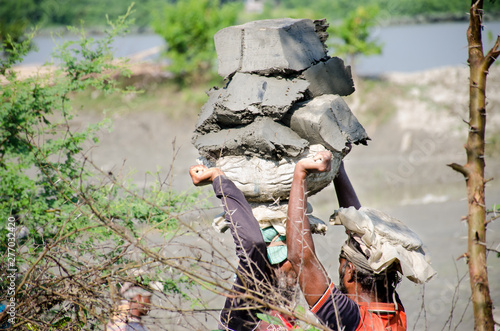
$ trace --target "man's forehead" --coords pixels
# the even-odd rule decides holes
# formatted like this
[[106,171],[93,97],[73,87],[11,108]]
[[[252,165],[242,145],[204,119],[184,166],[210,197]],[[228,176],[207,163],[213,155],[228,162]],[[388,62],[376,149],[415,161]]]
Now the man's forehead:
[[139,294],[135,297],[134,296],[135,301],[140,302],[150,302],[150,296],[146,296]]

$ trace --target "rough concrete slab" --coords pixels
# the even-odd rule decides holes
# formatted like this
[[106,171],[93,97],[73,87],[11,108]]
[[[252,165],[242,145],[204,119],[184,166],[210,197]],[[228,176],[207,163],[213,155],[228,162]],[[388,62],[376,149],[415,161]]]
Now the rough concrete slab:
[[219,63],[218,72],[220,76],[227,77],[237,72],[257,73],[267,75],[286,72],[301,71],[316,63],[326,57],[326,50],[316,31],[316,27],[313,21],[308,19],[296,19],[284,18],[277,19],[254,21],[241,25],[225,28],[216,33],[214,39]]
[[[252,74],[236,73],[226,87],[222,95],[223,99],[220,103],[229,110],[234,112],[246,110],[250,106],[260,106],[265,109],[274,108],[277,110],[270,110],[268,114],[261,111],[261,114],[278,119],[280,119],[286,111],[282,111],[288,108],[297,100],[304,98],[304,94],[310,84],[306,81],[301,79],[293,79],[268,77]],[[278,113],[277,118],[274,113]]]
[[340,97],[335,98],[331,97],[325,96],[323,97],[328,100],[330,98],[334,100],[331,103],[331,108],[334,115],[336,119],[340,129],[346,137],[349,142],[356,144],[362,143],[363,145],[367,145],[367,140],[371,140],[370,139],[364,128],[354,115],[344,100]]
[[327,48],[325,43],[329,36],[330,35],[326,32],[329,26],[326,19],[318,19],[320,20],[315,20],[313,21],[315,25],[315,31],[318,36],[320,40],[324,45],[326,52],[326,48]]
[[275,120],[280,120],[295,102],[306,97],[304,96],[310,83],[302,79],[273,78],[252,74],[236,73],[225,87],[221,89],[213,89],[207,92],[209,99],[203,106],[196,127],[196,132],[201,133],[205,133],[218,131],[222,128],[229,128],[249,124],[257,117],[269,117]]
[[284,157],[294,157],[302,153],[309,144],[307,141],[301,138],[291,129],[268,118],[258,118],[257,120],[246,126],[230,129],[224,129],[220,131],[197,136],[194,140],[194,144],[202,156],[216,159],[224,156],[231,155],[258,156],[267,159],[278,159]]
[[[235,155],[224,156],[216,160],[204,158],[204,157],[199,158],[199,162],[209,167],[217,167],[224,171],[225,175],[234,182],[237,187],[242,191],[248,201],[253,202],[274,202],[282,200],[288,200],[292,182],[295,165],[300,159],[313,156],[319,151],[326,150],[322,145],[314,145],[305,149],[303,153],[295,157],[284,157],[272,160],[260,158],[255,156],[233,156]],[[343,154],[334,152],[332,160],[332,168],[330,172],[313,174],[308,175],[308,185],[307,190],[309,196],[313,195],[320,191],[331,183],[339,168]]]
[[369,139],[364,129],[352,113],[347,105],[341,97],[334,95],[324,95],[302,103],[296,104],[284,118],[282,121],[301,137],[308,140],[312,144],[319,144],[324,146],[331,151],[344,152],[346,147],[346,142],[358,143],[362,140]]
[[309,90],[314,97],[326,94],[336,94],[342,96],[346,96],[352,94],[355,90],[350,66],[345,66],[343,60],[337,57],[333,57],[325,61],[323,61],[316,64],[304,71],[303,75],[306,80],[310,83]]
[[221,96],[222,90],[215,88],[211,88],[207,93],[208,97],[208,101],[203,105],[195,127],[195,132],[199,133],[210,132],[218,132],[221,128],[217,122],[216,107],[217,102]]

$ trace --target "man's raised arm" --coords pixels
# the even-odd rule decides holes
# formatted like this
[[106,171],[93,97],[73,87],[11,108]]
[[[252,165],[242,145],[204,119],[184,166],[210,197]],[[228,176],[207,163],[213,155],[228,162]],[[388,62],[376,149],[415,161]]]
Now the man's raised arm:
[[[208,168],[202,165],[191,166],[189,171],[194,185],[199,186],[211,183],[217,197],[221,200],[235,245],[237,255],[239,260],[237,276],[233,288],[234,292],[247,293],[251,295],[261,292],[258,286],[266,277],[265,271],[268,266],[266,245],[258,223],[253,215],[251,207],[242,193],[231,180],[227,179],[222,171],[217,168]],[[230,297],[228,295],[220,315],[220,328],[234,330],[253,330],[260,320],[255,316],[260,310],[252,309],[253,303],[236,296]]]
[[336,176],[333,181],[337,196],[339,207],[347,208],[353,206],[358,210],[361,206],[361,205],[352,185],[350,181],[344,168],[344,164],[342,160],[337,176]]
[[298,162],[295,168],[290,194],[286,227],[287,227],[287,239],[288,259],[298,276],[299,285],[307,301],[310,306],[314,305],[322,296],[330,284],[329,278],[324,268],[318,260],[316,255],[308,218],[306,214],[307,200],[306,192],[307,186],[307,181],[306,177],[309,173],[330,171],[331,165],[331,152],[320,152],[312,158],[304,159]]

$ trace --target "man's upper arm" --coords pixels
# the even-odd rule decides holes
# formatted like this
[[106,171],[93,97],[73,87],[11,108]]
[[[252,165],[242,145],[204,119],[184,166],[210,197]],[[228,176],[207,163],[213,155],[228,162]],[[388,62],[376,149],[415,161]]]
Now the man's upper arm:
[[243,194],[235,185],[235,184],[224,176],[217,176],[213,182],[213,186],[217,197],[221,200],[225,213],[225,217],[229,222],[230,229],[236,246],[236,252],[240,260],[240,265],[246,269],[250,268],[252,264],[262,270],[264,269],[267,263],[267,252],[265,243],[258,223],[253,215],[251,207],[248,203]]
[[333,330],[351,331],[356,330],[361,318],[359,307],[355,302],[342,293],[331,283],[329,287],[315,305],[311,307],[311,311],[317,316],[319,320]]
[[337,176],[335,177],[333,181],[338,201],[340,207],[347,208],[353,206],[358,210],[361,206],[359,200],[355,191],[345,170],[343,162],[342,162],[339,169]]

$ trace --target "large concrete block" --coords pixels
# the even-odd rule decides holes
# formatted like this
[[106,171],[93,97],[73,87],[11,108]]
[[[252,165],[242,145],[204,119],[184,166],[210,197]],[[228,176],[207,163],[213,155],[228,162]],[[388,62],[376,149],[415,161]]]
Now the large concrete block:
[[325,61],[320,62],[312,66],[303,72],[305,79],[310,83],[309,90],[314,97],[326,94],[336,94],[342,96],[346,96],[352,94],[355,90],[351,72],[350,66],[345,67],[343,60],[337,57],[333,57]]
[[[276,159],[266,159],[254,156],[238,156],[232,155],[224,156],[218,159],[199,158],[199,162],[209,167],[217,167],[224,171],[225,175],[234,182],[237,187],[242,191],[248,201],[253,202],[274,202],[284,200],[288,200],[290,192],[295,166],[298,161],[306,157],[313,157],[317,152],[326,150],[322,145],[312,145],[304,150],[304,152],[294,157],[284,157]],[[342,154],[334,151],[332,155],[331,172],[317,173],[308,175],[307,190],[309,196],[314,195],[330,184],[337,173],[342,159]]]
[[196,126],[196,132],[201,133],[206,133],[220,130],[221,127],[228,128],[249,124],[257,117],[269,117],[275,120],[280,120],[284,115],[297,100],[304,99],[304,94],[310,84],[306,81],[301,79],[273,78],[251,74],[240,73],[236,73],[225,87],[221,89],[213,89],[208,92],[209,99],[203,107]]
[[326,96],[321,97],[321,99],[332,100],[331,104],[331,109],[334,115],[338,125],[341,131],[349,142],[356,144],[362,143],[360,144],[367,145],[367,140],[371,140],[370,139],[366,132],[364,128],[358,120],[350,110],[350,109],[342,97]]
[[227,77],[238,71],[239,72],[257,73],[267,75],[286,72],[301,71],[316,63],[326,57],[326,50],[316,31],[315,23],[308,19],[294,19],[284,18],[277,19],[254,21],[241,25],[225,28],[216,33],[214,39],[219,63],[218,72],[220,76]]
[[194,138],[194,144],[202,156],[215,159],[228,155],[247,156],[257,156],[266,159],[278,159],[284,157],[294,157],[302,153],[309,144],[307,141],[301,138],[291,129],[268,118],[259,118],[247,126],[230,129],[224,129],[220,131],[203,135],[199,135]]
[[358,143],[369,139],[364,129],[341,97],[334,95],[324,95],[302,103],[296,104],[284,118],[282,121],[301,137],[308,140],[312,144],[319,144],[324,146],[331,151],[344,152],[347,142]]
[[[246,111],[260,115],[267,116],[276,119],[280,119],[294,102],[304,98],[304,94],[310,84],[306,80],[268,77],[251,74],[240,73],[236,73],[231,80],[223,92],[221,104],[226,109],[232,112],[242,112]],[[231,114],[227,114],[226,117],[231,117]]]
[[203,105],[195,127],[195,137],[200,133],[213,132],[218,132],[221,128],[219,124],[218,124],[216,111],[217,105],[217,101],[220,99],[222,91],[216,88],[211,88],[207,93],[208,97],[208,101]]

